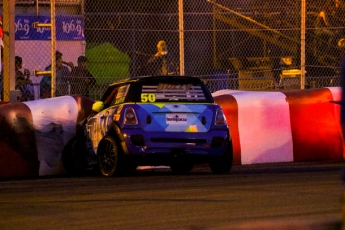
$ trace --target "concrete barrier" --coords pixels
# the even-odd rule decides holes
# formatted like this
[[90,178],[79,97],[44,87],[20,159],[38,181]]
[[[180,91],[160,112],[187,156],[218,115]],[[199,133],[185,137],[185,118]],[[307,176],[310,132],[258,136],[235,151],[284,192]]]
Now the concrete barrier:
[[[230,129],[233,142],[234,156],[234,165],[281,162],[296,162],[320,160],[331,160],[344,159],[340,122],[340,105],[331,101],[341,101],[341,87],[299,90],[260,92],[256,91],[245,91],[223,90],[213,93],[216,102],[223,107]],[[70,96],[64,96],[55,98],[6,104],[0,106],[0,177],[18,177],[39,176],[61,174],[65,172],[61,161],[62,149],[74,135],[76,131],[77,124],[89,115],[94,101],[86,97]]]
[[0,177],[20,177],[37,176],[52,175],[64,173],[64,169],[61,162],[61,156],[63,148],[71,138],[75,135],[77,124],[85,118],[91,113],[92,105],[94,101],[85,97],[73,96],[63,96],[54,98],[24,102],[20,102],[5,104],[0,106]]
[[276,91],[265,92],[257,91],[245,91],[223,90],[213,93],[216,102],[223,107],[229,125],[232,138],[234,151],[234,165],[278,162],[295,162],[321,160],[332,160],[343,159],[343,148],[340,123],[340,105],[331,101],[341,101],[341,87],[331,87],[327,88],[302,90]]

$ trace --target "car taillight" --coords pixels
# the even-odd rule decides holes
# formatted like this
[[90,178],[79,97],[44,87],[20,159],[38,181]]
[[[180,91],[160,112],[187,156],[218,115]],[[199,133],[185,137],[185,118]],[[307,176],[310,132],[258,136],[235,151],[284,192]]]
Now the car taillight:
[[215,121],[215,125],[225,125],[227,124],[223,110],[220,108],[218,108],[216,112]]
[[137,125],[138,123],[138,122],[135,112],[133,108],[126,108],[124,115],[124,124],[129,125]]

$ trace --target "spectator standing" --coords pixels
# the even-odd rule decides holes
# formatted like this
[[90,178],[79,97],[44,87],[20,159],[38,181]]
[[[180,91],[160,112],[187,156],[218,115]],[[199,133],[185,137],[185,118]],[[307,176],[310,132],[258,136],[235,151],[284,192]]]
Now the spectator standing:
[[15,89],[20,90],[22,95],[20,99],[21,101],[25,101],[34,100],[34,88],[31,80],[30,79],[30,71],[26,69],[24,69],[24,73],[21,71],[23,64],[22,58],[19,56],[15,56],[15,71],[16,75],[15,80]]
[[71,74],[69,78],[69,82],[71,85],[71,94],[81,95],[89,97],[89,87],[96,84],[96,80],[88,70],[87,68],[88,66],[88,61],[86,57],[84,56],[79,56],[77,62],[78,65],[72,69]]
[[[56,61],[56,92],[56,96],[60,96],[69,94],[68,85],[69,85],[67,79],[70,74],[70,68],[74,68],[74,64],[71,62],[64,62],[62,59],[63,54],[61,52],[57,51],[56,51],[55,55]],[[41,98],[47,98],[51,97],[51,75],[45,75],[42,79],[40,83]],[[52,69],[51,64],[44,69],[48,71]]]
[[[337,6],[338,5],[331,1],[327,1],[323,7],[323,9],[319,12],[315,21],[315,33],[317,41],[317,45],[316,49],[321,49],[323,53],[327,47],[333,44],[336,38],[336,34],[340,32],[335,28],[341,28],[342,25],[336,25],[338,20],[340,19],[336,19],[338,14],[340,11]],[[330,49],[328,52],[332,52]]]
[[142,75],[171,75],[176,73],[177,71],[172,68],[173,66],[171,61],[169,60],[168,55],[168,50],[166,42],[164,40],[160,40],[157,45],[157,51],[155,55],[148,60],[142,71]]

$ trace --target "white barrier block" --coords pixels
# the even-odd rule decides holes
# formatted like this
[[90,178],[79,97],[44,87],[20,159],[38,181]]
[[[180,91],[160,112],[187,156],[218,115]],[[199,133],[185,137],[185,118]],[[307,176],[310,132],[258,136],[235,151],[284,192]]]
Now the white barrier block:
[[78,106],[76,101],[73,97],[67,96],[24,102],[30,109],[33,117],[33,126],[36,138],[36,142],[38,154],[38,159],[40,163],[39,175],[49,175],[60,174],[64,172],[64,169],[61,160],[62,151],[67,142],[75,135],[77,118],[78,116]]
[[264,92],[232,91],[231,94],[236,99],[238,106],[238,122],[241,151],[241,164],[249,164],[273,162],[293,162],[293,147],[289,113],[289,105],[286,101],[286,95],[280,92]]

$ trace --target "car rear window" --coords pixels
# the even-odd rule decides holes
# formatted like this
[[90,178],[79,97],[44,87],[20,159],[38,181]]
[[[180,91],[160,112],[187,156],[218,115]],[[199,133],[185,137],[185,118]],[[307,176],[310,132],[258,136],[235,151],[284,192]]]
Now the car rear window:
[[163,102],[208,103],[214,103],[213,97],[201,80],[193,77],[168,77],[149,77],[142,79],[125,81],[118,84],[111,84],[106,91],[101,99],[104,103],[106,107],[122,103],[135,102],[152,103],[159,102]]
[[148,83],[147,82],[139,84],[139,90],[136,91],[141,92],[140,97],[136,97],[136,102],[174,102],[172,101],[179,102],[209,102],[210,104],[214,100],[211,98],[209,93],[203,84],[198,84],[191,82],[175,82],[177,83],[169,82],[156,82]]

